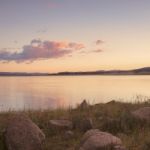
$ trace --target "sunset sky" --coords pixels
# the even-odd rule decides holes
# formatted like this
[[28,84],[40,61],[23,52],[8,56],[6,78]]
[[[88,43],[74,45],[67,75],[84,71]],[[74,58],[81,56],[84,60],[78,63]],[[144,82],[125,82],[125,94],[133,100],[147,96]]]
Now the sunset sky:
[[86,71],[106,69],[130,69],[150,66],[150,0],[0,0],[0,71],[23,72],[49,72],[72,71]]

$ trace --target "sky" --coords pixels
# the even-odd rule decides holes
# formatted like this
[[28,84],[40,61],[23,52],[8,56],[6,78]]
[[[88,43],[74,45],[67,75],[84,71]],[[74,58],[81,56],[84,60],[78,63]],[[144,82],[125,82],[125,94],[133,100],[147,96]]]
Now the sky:
[[11,72],[49,72],[72,71],[84,71],[116,69],[130,69],[150,66],[150,0],[0,0],[0,71]]

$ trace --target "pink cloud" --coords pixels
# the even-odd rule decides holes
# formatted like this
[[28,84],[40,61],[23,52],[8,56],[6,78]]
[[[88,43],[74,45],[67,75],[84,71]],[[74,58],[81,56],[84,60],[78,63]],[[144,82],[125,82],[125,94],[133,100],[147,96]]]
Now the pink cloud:
[[75,48],[77,50],[81,50],[79,49],[85,48],[85,45],[81,43],[79,44],[75,43],[71,42],[73,43],[69,43],[69,46]]
[[0,53],[0,61],[14,61],[18,63],[18,62],[22,63],[21,62],[29,61],[32,62],[41,59],[46,59],[59,58],[64,56],[69,55],[74,52],[74,51],[79,50],[85,47],[82,43],[68,42],[50,41],[42,41],[39,39],[33,39],[29,45],[24,45],[21,52],[14,52],[12,53],[6,50],[1,50]]

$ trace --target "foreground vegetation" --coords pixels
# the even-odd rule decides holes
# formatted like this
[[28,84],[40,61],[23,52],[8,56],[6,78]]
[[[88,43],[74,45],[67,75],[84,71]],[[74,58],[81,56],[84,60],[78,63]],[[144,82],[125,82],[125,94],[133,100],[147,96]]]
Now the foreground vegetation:
[[74,109],[69,108],[65,110],[63,109],[52,110],[36,111],[32,111],[12,112],[14,111],[6,112],[1,112],[0,115],[0,150],[6,150],[5,142],[3,136],[5,129],[7,125],[7,122],[11,116],[15,113],[25,114],[31,118],[33,122],[35,122],[42,130],[46,134],[46,139],[43,145],[43,150],[73,150],[73,147],[76,147],[84,133],[80,128],[73,128],[74,136],[66,140],[64,136],[64,131],[61,132],[56,130],[52,130],[49,125],[49,120],[54,119],[68,119],[73,121],[80,122],[84,118],[90,118],[93,120],[93,124],[94,128],[109,132],[117,136],[121,139],[128,150],[150,150],[150,123],[134,118],[131,112],[139,108],[147,106],[150,107],[150,101],[143,102],[129,103],[125,103],[112,101],[112,102],[104,104],[100,104],[92,105],[86,108],[82,109],[78,107]]

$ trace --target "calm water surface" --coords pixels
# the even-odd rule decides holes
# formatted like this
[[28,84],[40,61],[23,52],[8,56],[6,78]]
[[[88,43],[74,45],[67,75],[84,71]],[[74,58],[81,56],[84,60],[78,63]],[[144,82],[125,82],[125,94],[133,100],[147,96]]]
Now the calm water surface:
[[124,101],[133,101],[137,95],[145,96],[150,98],[150,76],[57,76],[49,77],[0,77],[0,111],[8,110],[37,109],[41,109],[54,108],[61,107],[74,106],[78,103],[80,103],[83,99],[87,99],[92,104],[100,102],[107,102],[113,99]]

